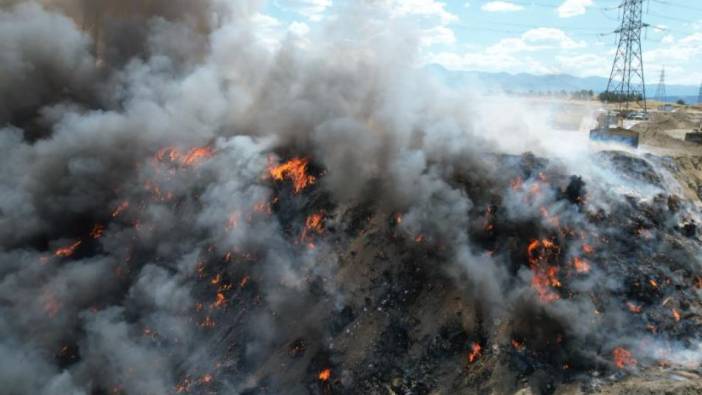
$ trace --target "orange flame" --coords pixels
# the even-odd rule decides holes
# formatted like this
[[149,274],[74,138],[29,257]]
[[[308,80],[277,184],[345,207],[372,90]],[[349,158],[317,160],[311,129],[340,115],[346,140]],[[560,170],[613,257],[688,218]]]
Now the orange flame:
[[673,308],[672,309],[672,314],[676,322],[679,322],[681,318],[681,316],[677,309]]
[[331,377],[331,369],[327,368],[323,370],[318,374],[318,379],[323,382],[327,382]]
[[200,147],[195,147],[184,153],[174,147],[167,147],[158,151],[155,156],[156,160],[160,162],[168,161],[181,164],[181,165],[190,167],[195,166],[201,163],[214,155],[214,148],[207,146]]
[[74,254],[75,250],[83,243],[80,240],[70,245],[65,247],[59,248],[55,251],[55,256],[62,257],[68,257]]
[[102,237],[104,233],[104,226],[100,224],[96,224],[91,230],[89,235],[94,239],[98,239]]
[[307,174],[308,160],[309,159],[297,157],[277,166],[269,166],[269,173],[274,180],[278,181],[282,181],[287,178],[292,182],[294,192],[298,193],[306,187],[315,183],[317,179],[313,176]]
[[581,246],[582,250],[585,254],[589,254],[588,255],[593,253],[593,247],[589,244],[586,243]]
[[473,342],[471,345],[471,349],[467,357],[468,361],[468,363],[472,363],[474,362],[480,357],[481,353],[481,347],[479,343]]
[[321,212],[317,213],[313,213],[307,217],[305,223],[305,227],[302,232],[300,236],[300,242],[308,241],[309,235],[313,233],[322,234],[324,230],[323,227],[324,214]]
[[121,203],[120,204],[112,213],[112,217],[115,218],[117,217],[130,206],[128,201],[125,201]]
[[558,275],[559,268],[550,264],[551,260],[558,255],[559,247],[553,242],[547,239],[542,240],[533,240],[529,245],[527,249],[529,264],[532,271],[532,279],[531,284],[540,299],[543,303],[550,303],[560,299],[559,295],[550,288],[562,286],[561,285]]
[[634,304],[630,302],[627,302],[627,306],[630,312],[637,314],[641,312],[641,308],[643,308],[639,305]]
[[511,343],[514,349],[518,351],[519,352],[523,351],[524,347],[524,343],[521,342],[515,339],[512,339]]
[[214,155],[214,150],[210,147],[204,146],[206,147],[197,147],[192,149],[186,154],[182,160],[182,163],[186,166],[193,166],[198,164]]
[[590,264],[586,261],[585,260],[578,257],[573,258],[573,265],[577,273],[588,273],[590,270]]
[[638,362],[632,355],[629,351],[622,347],[617,347],[613,349],[613,355],[615,366],[620,369],[622,369],[631,366],[635,366]]

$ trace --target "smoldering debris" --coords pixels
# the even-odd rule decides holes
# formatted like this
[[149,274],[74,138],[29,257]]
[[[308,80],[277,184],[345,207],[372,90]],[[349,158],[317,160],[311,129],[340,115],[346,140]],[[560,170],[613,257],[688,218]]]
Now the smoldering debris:
[[582,169],[545,155],[503,153],[474,123],[475,112],[464,96],[432,82],[406,62],[412,50],[377,22],[383,10],[370,3],[340,17],[313,49],[290,35],[265,39],[257,2],[69,2],[5,1],[0,9],[0,98],[0,277],[0,380],[9,394],[329,393],[511,393],[527,385],[536,393],[552,393],[561,383],[593,384],[598,376],[619,378],[655,366],[699,366],[700,237],[691,227],[700,222],[699,204],[680,196],[666,166],[656,159],[613,152],[582,158]]

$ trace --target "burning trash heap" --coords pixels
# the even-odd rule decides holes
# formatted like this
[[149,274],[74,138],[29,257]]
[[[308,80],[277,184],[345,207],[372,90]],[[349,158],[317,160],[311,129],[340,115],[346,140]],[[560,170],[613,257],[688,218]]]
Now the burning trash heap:
[[[367,52],[348,47],[346,57],[327,47],[312,55],[291,38],[273,53],[256,39],[255,11],[206,1],[193,10],[190,2],[156,2],[133,18],[118,4],[105,0],[99,38],[87,34],[76,22],[75,10],[82,2],[14,1],[0,7],[0,27],[11,44],[0,70],[17,81],[1,81],[0,186],[0,379],[7,394],[200,394],[511,393],[528,386],[533,393],[553,394],[560,386],[575,383],[586,390],[655,368],[699,369],[700,267],[699,202],[679,194],[674,165],[662,158],[609,151],[584,157],[579,168],[540,154],[508,154],[473,124],[477,114],[465,108],[464,99],[430,84],[406,84],[416,73],[382,57],[385,49]],[[126,43],[126,21],[144,23]],[[218,22],[202,27],[210,12],[219,15]],[[174,42],[205,42],[207,46],[178,46]]]

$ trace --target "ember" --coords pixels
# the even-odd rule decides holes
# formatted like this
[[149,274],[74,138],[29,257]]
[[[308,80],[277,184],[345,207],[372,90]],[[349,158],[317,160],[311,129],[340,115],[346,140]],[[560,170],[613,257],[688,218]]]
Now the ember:
[[555,243],[547,239],[542,240],[533,240],[529,245],[527,250],[529,265],[532,271],[532,288],[536,291],[539,298],[543,303],[551,303],[561,298],[551,287],[560,287],[561,283],[558,277],[559,268],[551,263],[558,257],[560,249]]
[[318,379],[323,382],[327,382],[331,377],[331,369],[328,368],[323,370],[318,374]]
[[573,266],[575,269],[577,273],[588,273],[590,270],[590,266],[588,262],[581,258],[577,257],[576,256],[573,260]]
[[324,214],[320,212],[318,213],[314,213],[308,216],[305,221],[305,226],[300,236],[300,241],[303,242],[309,241],[310,235],[314,233],[318,234],[322,234],[324,230],[323,227]]
[[130,206],[128,201],[123,201],[125,202],[120,203],[118,207],[112,212],[112,217],[115,218],[117,217]]
[[54,255],[60,257],[68,257],[74,254],[76,249],[82,244],[82,241],[78,241],[68,246],[60,248],[56,250]]
[[622,347],[617,347],[612,351],[615,365],[617,368],[622,369],[628,367],[637,365],[637,360],[633,358],[632,353]]
[[105,229],[103,225],[97,224],[91,229],[89,236],[94,239],[98,239],[102,237]]
[[481,353],[481,348],[480,344],[474,342],[474,343],[471,344],[471,348],[469,352],[467,357],[468,363],[472,363],[476,361],[480,357]]
[[205,160],[212,157],[214,154],[214,149],[208,146],[191,148],[190,150],[184,153],[176,148],[172,147],[163,148],[156,153],[155,157],[158,162],[171,162],[181,164],[181,165],[190,167],[195,166],[201,163]]
[[286,179],[290,180],[293,185],[293,190],[296,194],[316,182],[316,177],[307,174],[308,159],[304,158],[294,158],[289,161],[277,166],[269,166],[269,173],[272,178],[277,181],[282,181]]

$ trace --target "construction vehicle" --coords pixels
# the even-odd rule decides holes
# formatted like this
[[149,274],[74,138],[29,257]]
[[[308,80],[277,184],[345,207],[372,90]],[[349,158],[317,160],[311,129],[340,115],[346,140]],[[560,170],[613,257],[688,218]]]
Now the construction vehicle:
[[686,133],[685,137],[685,141],[694,143],[698,144],[702,144],[702,122],[701,122],[699,127],[698,128],[693,130],[692,132]]
[[624,128],[623,122],[627,114],[603,110],[597,112],[597,128],[590,130],[589,139],[598,142],[611,142],[626,145],[635,148],[639,146],[639,132]]

